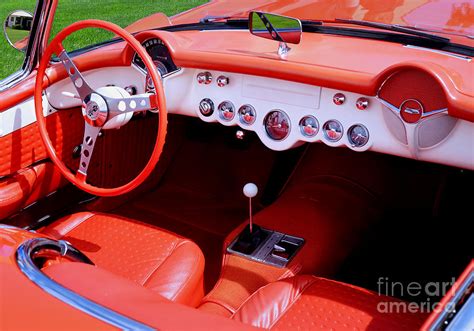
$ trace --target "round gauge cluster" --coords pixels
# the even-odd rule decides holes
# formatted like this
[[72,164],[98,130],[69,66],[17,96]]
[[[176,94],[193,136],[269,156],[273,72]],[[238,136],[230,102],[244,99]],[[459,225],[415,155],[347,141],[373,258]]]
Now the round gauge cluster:
[[266,115],[264,122],[265,129],[269,137],[273,139],[278,141],[283,140],[289,135],[290,131],[290,120],[287,114],[280,110],[274,110]]
[[356,125],[351,126],[348,131],[348,139],[352,147],[360,148],[364,146],[368,143],[369,139],[369,134],[368,130],[365,126],[360,124],[356,124]]
[[310,138],[316,136],[319,130],[319,124],[317,120],[314,116],[308,115],[310,116],[306,116],[301,119],[299,124],[302,135]]
[[239,110],[239,118],[241,123],[243,124],[250,125],[254,123],[256,119],[256,112],[253,106],[247,104],[242,106],[241,106]]
[[[162,76],[169,74],[178,70],[179,69],[174,63],[169,50],[162,40],[157,38],[153,38],[145,41],[142,45],[146,50],[152,59],[157,69]],[[142,59],[136,54],[133,59],[133,63],[142,69],[146,71],[145,65]]]
[[218,107],[218,112],[221,119],[225,121],[230,121],[234,118],[235,114],[235,108],[232,102],[228,101],[223,101],[225,102],[220,103]]
[[331,142],[336,142],[340,140],[342,138],[343,134],[343,127],[341,123],[339,121],[335,120],[330,120],[325,123],[324,122],[323,129],[324,135],[327,140]]
[[[334,119],[329,120],[323,123],[321,127],[319,122],[315,116],[311,115],[306,115],[301,118],[298,125],[301,136],[313,141],[320,131],[323,139],[329,143],[337,143],[344,137],[345,131],[343,125],[338,120]],[[242,126],[252,126],[256,121],[257,117],[257,113],[254,107],[249,104],[244,104],[237,109],[231,101],[226,100],[219,103],[216,109],[219,119],[223,122],[227,122],[231,123],[236,117]],[[291,119],[285,111],[278,109],[273,109],[263,118],[263,126],[268,137],[275,141],[282,141],[290,135],[291,129]],[[361,148],[368,144],[369,138],[369,131],[363,124],[354,124],[346,131],[348,143],[352,148]],[[201,100],[199,106],[199,110],[202,116],[209,117],[214,113],[214,103],[209,97]]]

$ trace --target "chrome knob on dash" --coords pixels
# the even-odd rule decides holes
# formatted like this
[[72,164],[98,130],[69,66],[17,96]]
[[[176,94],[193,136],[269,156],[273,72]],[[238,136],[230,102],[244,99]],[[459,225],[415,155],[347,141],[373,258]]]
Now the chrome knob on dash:
[[362,97],[358,99],[356,103],[356,106],[358,110],[366,110],[368,108],[369,104],[369,100],[367,98],[363,97]]
[[197,80],[199,84],[203,84],[207,85],[211,83],[213,78],[211,73],[209,72],[202,72],[197,75]]
[[217,85],[220,87],[223,87],[229,84],[229,82],[230,82],[228,77],[222,75],[218,77],[216,81],[217,81]]
[[337,93],[333,96],[333,100],[334,104],[338,105],[342,105],[345,101],[345,95],[341,93]]

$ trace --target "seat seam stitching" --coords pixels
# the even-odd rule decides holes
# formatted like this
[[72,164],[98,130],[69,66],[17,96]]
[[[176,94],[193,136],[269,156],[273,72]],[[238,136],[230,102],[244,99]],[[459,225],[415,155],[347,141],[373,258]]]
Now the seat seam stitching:
[[145,278],[142,283],[142,287],[143,285],[145,287],[146,284],[150,279],[153,275],[160,267],[172,254],[177,247],[178,246],[178,242],[175,242],[172,248],[166,257],[159,263],[152,268],[149,273]]
[[313,277],[313,280],[303,287],[300,292],[291,303],[275,320],[271,324],[269,328],[270,329],[283,317],[285,313],[291,309],[293,305],[297,302],[304,292],[305,291],[312,285],[316,283],[318,279],[315,277]]

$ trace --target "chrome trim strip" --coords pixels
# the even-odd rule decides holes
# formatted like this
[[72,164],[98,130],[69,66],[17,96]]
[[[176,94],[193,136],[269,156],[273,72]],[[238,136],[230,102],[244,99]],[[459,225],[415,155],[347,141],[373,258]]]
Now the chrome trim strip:
[[[64,247],[56,241],[44,238],[34,238],[22,243],[17,250],[17,262],[20,269],[30,280],[42,289],[56,298],[73,307],[102,321],[121,329],[126,330],[153,330],[153,328],[125,316],[85,298],[74,292],[64,287],[47,276],[35,265],[31,257],[34,251],[46,245],[50,247],[51,245],[59,247]],[[70,245],[68,249],[73,249]]]
[[444,55],[463,60],[470,62],[472,61],[472,58],[467,56],[456,54],[440,50],[426,48],[424,47],[409,45],[404,45],[404,47],[412,49],[421,50],[434,53],[440,54]]
[[[468,288],[473,285],[474,279],[474,273],[471,272],[465,281],[460,285],[459,289],[454,289],[458,291],[456,291],[453,297],[449,302],[450,303],[458,304],[460,300],[465,294]],[[436,320],[431,324],[429,330],[434,331],[441,330],[450,325],[444,323],[448,318],[450,314],[454,313],[456,314],[460,311],[455,311],[451,310],[447,311],[445,308],[438,316]],[[454,307],[450,308],[455,309],[455,305]]]
[[[448,108],[444,108],[436,110],[435,110],[428,112],[424,112],[421,118],[422,119],[433,116],[439,114],[448,114]],[[400,109],[396,107],[390,103],[384,100],[377,96],[376,95],[376,99],[385,106],[398,115],[400,115]],[[416,99],[411,99],[414,100]]]
[[424,112],[422,116],[422,118],[433,116],[437,114],[447,113],[448,112],[448,108],[444,108],[442,109],[435,110],[428,112]]
[[[39,46],[42,41],[45,27],[45,20],[47,1],[38,1],[33,18],[33,25],[31,30],[25,58],[21,69],[2,80],[0,80],[0,92],[4,91],[15,86],[28,76],[32,71],[39,53]],[[35,17],[40,14],[39,18]],[[38,24],[34,24],[36,20]]]

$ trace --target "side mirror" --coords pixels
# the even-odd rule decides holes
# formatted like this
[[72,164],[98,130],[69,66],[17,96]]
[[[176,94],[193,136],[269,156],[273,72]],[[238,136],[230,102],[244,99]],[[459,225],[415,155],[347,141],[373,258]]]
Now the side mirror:
[[6,39],[11,46],[20,51],[25,52],[28,45],[32,24],[33,18],[32,14],[22,10],[17,10],[8,15],[4,23],[4,34]]
[[249,29],[252,34],[256,36],[281,42],[277,53],[283,58],[291,49],[286,45],[287,43],[294,44],[300,44],[302,33],[302,24],[299,19],[267,13],[259,12],[250,12],[249,17]]

